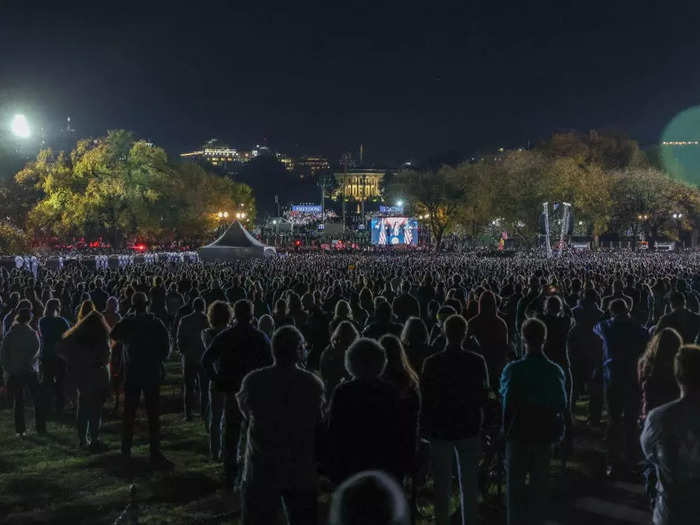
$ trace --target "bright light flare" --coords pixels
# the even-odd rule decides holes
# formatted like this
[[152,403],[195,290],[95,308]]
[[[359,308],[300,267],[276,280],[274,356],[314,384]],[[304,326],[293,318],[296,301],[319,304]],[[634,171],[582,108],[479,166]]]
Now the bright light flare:
[[23,114],[18,114],[13,117],[11,124],[11,130],[14,135],[20,138],[26,138],[30,137],[31,133],[30,127],[28,122],[26,118]]

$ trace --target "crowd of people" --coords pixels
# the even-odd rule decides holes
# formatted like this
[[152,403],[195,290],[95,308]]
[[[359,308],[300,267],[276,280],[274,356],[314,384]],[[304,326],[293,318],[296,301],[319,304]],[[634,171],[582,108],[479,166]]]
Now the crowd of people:
[[6,394],[13,404],[16,436],[27,433],[24,404],[29,394],[37,433],[50,431],[51,418],[74,409],[79,447],[99,452],[102,413],[109,398],[122,420],[121,452],[127,462],[131,455],[137,407],[143,395],[148,421],[151,461],[157,468],[173,468],[160,446],[160,404],[165,361],[177,357],[182,362],[182,411],[186,421],[199,416],[208,433],[210,458],[222,464],[224,490],[241,494],[243,524],[270,524],[281,511],[289,524],[316,524],[320,476],[336,487],[328,519],[334,524],[405,524],[412,512],[403,493],[427,464],[434,483],[433,502],[437,524],[448,525],[453,478],[457,477],[461,523],[476,523],[479,510],[478,468],[485,426],[497,424],[503,444],[508,524],[543,523],[548,514],[548,481],[554,444],[563,457],[575,451],[575,435],[583,420],[572,417],[576,402],[584,406],[588,426],[606,425],[607,476],[640,475],[654,506],[655,524],[693,523],[700,480],[700,260],[696,254],[639,254],[606,252],[564,256],[549,260],[529,254],[505,258],[414,253],[382,256],[302,254],[215,264],[158,263],[99,270],[80,263],[55,272],[42,268],[36,273],[0,270],[0,358]]

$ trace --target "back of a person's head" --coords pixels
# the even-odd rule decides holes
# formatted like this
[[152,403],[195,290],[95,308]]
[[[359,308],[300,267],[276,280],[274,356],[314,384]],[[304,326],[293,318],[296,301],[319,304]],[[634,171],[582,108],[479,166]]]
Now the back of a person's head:
[[333,495],[330,508],[329,525],[408,525],[410,521],[410,514],[407,502],[402,489],[397,482],[385,473],[378,471],[365,471],[354,475],[338,486]]
[[57,298],[51,298],[46,302],[44,310],[44,316],[54,316],[59,314],[61,309],[61,301]]
[[436,317],[438,321],[443,322],[449,317],[458,313],[456,309],[449,305],[444,305],[439,308],[437,312]]
[[335,306],[334,314],[335,318],[345,319],[346,318],[352,318],[352,310],[349,303],[345,300],[339,300]]
[[338,346],[344,348],[348,348],[359,336],[358,331],[352,323],[348,321],[343,321],[338,324],[331,337],[331,341],[334,346]]
[[561,311],[562,307],[562,303],[561,299],[557,296],[551,296],[547,298],[545,306],[545,310],[548,314],[552,315],[556,315]]
[[425,324],[421,318],[412,316],[407,319],[401,335],[401,340],[404,345],[416,346],[428,344],[428,332]]
[[345,368],[349,374],[358,379],[374,379],[380,376],[386,365],[387,360],[384,348],[375,340],[367,338],[360,338],[353,343],[346,352],[345,357]]
[[700,345],[688,344],[681,347],[675,357],[674,369],[676,379],[681,386],[690,391],[696,392],[700,391]]
[[382,322],[389,322],[392,317],[392,307],[388,302],[382,301],[375,305],[375,314],[377,321]]
[[232,311],[228,303],[218,300],[210,304],[207,313],[207,317],[209,322],[212,327],[225,327],[230,322],[232,315]]
[[252,304],[249,300],[245,299],[240,299],[234,303],[234,316],[237,321],[242,322],[248,322],[252,317],[253,307],[252,309]]
[[616,299],[610,302],[609,309],[610,314],[614,317],[618,317],[627,315],[628,311],[627,303],[622,299]]
[[144,292],[135,292],[131,297],[131,303],[134,309],[140,312],[145,311],[148,303],[148,298]]
[[489,290],[485,290],[479,297],[479,305],[478,310],[479,314],[484,315],[491,316],[495,316],[497,312],[495,295]]
[[303,344],[304,339],[301,333],[296,327],[290,325],[286,325],[277,329],[273,334],[271,343],[273,357],[276,364],[284,366],[290,366],[296,364],[299,359],[300,353],[300,349]]
[[25,309],[29,309],[31,310],[33,306],[31,301],[27,299],[21,299],[17,304],[16,309],[19,310]]
[[467,330],[467,321],[462,315],[456,314],[452,314],[444,321],[444,331],[448,344],[460,345],[466,336]]
[[656,374],[670,373],[673,369],[674,357],[683,343],[681,335],[674,328],[664,328],[653,336],[649,342],[641,359],[641,370],[643,379]]
[[679,291],[675,291],[670,294],[670,302],[672,309],[676,310],[679,309],[684,308],[686,304],[686,300],[685,295]]
[[193,311],[196,312],[204,313],[205,311],[205,300],[200,296],[197,297],[193,299],[192,305]]
[[32,311],[28,308],[20,308],[15,316],[14,321],[19,324],[25,324],[30,322],[33,318]]
[[105,310],[108,312],[113,313],[117,313],[119,308],[119,302],[118,298],[114,296],[110,296],[107,300],[105,306]]
[[273,317],[268,314],[265,314],[259,317],[258,324],[258,329],[266,334],[271,337],[275,327],[275,323]]
[[529,348],[537,349],[543,346],[547,336],[547,329],[545,324],[537,318],[528,318],[523,324],[521,330],[521,337]]

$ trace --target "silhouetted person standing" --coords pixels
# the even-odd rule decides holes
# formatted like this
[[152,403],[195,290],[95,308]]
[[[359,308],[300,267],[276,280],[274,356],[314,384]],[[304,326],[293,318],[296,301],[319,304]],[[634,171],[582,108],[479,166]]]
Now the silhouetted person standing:
[[125,317],[115,326],[110,335],[112,339],[123,345],[125,377],[124,390],[125,395],[122,446],[122,454],[126,457],[130,457],[133,438],[134,421],[141,394],[143,393],[149,424],[151,462],[158,466],[168,467],[172,465],[160,452],[160,385],[163,374],[163,362],[169,355],[169,339],[167,330],[161,320],[147,312],[147,298],[144,292],[136,292],[132,297],[132,308],[134,313]]
[[240,389],[243,378],[251,371],[271,364],[272,360],[270,342],[265,334],[252,325],[253,304],[245,298],[235,302],[234,309],[235,324],[219,333],[213,340],[202,358],[202,366],[209,378],[215,382],[220,392],[225,392],[222,447],[225,475],[225,490],[233,490],[239,472],[240,460],[239,441],[241,429],[241,416],[235,395]]
[[205,303],[203,297],[196,297],[192,303],[192,313],[184,316],[179,323],[176,337],[177,347],[182,357],[182,363],[184,390],[183,398],[185,417],[187,421],[191,421],[194,402],[194,396],[195,384],[199,384],[200,414],[202,419],[206,420],[208,393],[206,386],[208,382],[201,366],[201,360],[204,350],[202,339],[202,331],[209,327],[209,323],[205,314]]
[[[552,444],[563,438],[566,405],[565,376],[563,370],[542,352],[547,336],[546,326],[539,320],[532,318],[522,323],[521,338],[525,352],[524,357],[507,365],[503,370],[500,389],[503,407],[503,426],[506,442],[505,466],[506,472],[507,525],[526,524],[531,525],[543,523],[545,506],[549,493],[549,467],[552,451]],[[526,487],[528,473],[530,482],[528,491]]]
[[237,397],[241,412],[249,423],[242,488],[242,525],[273,524],[283,504],[287,522],[291,525],[314,525],[317,521],[316,429],[321,420],[323,400],[323,387],[321,381],[313,374],[302,369],[299,365],[304,360],[304,340],[300,332],[293,326],[283,326],[274,333],[272,341],[273,365],[249,373],[244,379]]

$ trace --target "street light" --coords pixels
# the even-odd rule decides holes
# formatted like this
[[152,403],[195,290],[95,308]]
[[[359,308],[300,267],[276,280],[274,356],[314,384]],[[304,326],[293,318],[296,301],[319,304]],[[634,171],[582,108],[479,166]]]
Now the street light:
[[673,213],[672,216],[675,219],[681,219],[683,216],[683,214],[681,213]]
[[403,200],[399,200],[396,202],[396,206],[400,207],[403,206],[404,203]]
[[13,118],[11,124],[11,130],[14,135],[19,138],[29,138],[31,134],[29,124],[26,118],[23,114],[16,114]]

